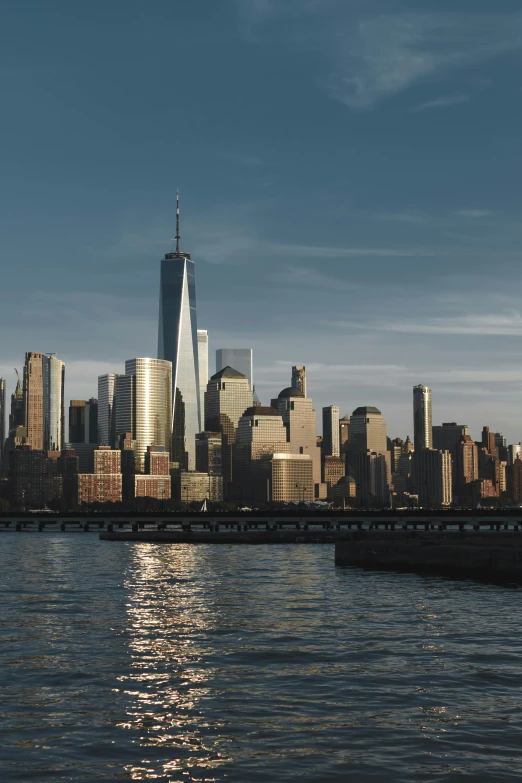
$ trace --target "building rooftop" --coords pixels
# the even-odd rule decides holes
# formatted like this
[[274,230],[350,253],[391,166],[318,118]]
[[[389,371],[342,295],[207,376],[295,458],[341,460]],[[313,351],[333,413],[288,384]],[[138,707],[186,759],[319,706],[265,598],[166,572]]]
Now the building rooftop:
[[220,379],[224,377],[233,378],[246,378],[246,376],[234,369],[229,366],[226,366],[212,376],[210,380],[216,380]]
[[242,416],[280,416],[277,410],[271,407],[261,406],[255,406],[247,408],[244,412]]
[[295,387],[288,387],[279,392],[278,399],[297,397],[303,398],[305,397],[304,393]]
[[353,411],[352,416],[360,416],[365,415],[370,413],[375,414],[381,415],[381,411],[377,408],[373,406],[361,406]]

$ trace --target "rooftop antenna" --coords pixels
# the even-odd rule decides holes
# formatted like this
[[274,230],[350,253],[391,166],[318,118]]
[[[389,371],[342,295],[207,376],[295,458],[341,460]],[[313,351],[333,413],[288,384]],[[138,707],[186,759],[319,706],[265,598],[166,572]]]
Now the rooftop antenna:
[[14,368],[14,370],[16,374],[19,384],[20,382],[20,378],[19,373],[17,369],[18,368]]
[[175,235],[176,243],[176,254],[180,254],[180,231],[179,222],[180,218],[179,203],[179,189],[177,189],[176,202],[176,237]]

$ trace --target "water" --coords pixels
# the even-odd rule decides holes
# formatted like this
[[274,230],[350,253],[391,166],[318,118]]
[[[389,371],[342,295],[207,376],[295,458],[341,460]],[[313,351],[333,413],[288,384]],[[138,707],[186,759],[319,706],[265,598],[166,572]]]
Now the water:
[[36,781],[40,783],[143,780],[168,781],[311,782],[336,781],[497,781],[522,779],[522,591],[466,582],[334,567],[332,546],[197,546],[99,542],[92,534],[11,534],[0,537],[1,608],[0,777],[3,783]]

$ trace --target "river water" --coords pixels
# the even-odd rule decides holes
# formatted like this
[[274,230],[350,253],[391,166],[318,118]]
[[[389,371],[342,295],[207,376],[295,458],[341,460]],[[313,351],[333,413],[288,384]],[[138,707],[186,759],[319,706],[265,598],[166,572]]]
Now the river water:
[[0,537],[1,606],[0,780],[44,783],[141,780],[323,783],[327,781],[493,781],[522,779],[522,591],[475,583],[335,567],[333,546],[161,545],[101,542],[92,534],[6,533]]

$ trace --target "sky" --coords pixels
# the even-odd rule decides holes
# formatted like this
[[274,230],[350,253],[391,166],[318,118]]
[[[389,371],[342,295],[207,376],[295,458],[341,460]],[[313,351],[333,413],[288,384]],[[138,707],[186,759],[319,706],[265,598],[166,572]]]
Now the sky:
[[180,188],[182,246],[196,260],[198,327],[209,330],[212,373],[216,347],[253,347],[256,391],[264,404],[289,384],[292,364],[304,364],[315,409],[335,403],[344,415],[360,405],[375,405],[383,412],[390,437],[412,435],[412,386],[421,382],[433,388],[433,422],[452,421],[468,424],[475,439],[486,424],[512,442],[522,441],[522,267],[520,263],[522,190],[522,9],[512,0],[200,0],[92,0],[87,4],[62,0],[18,0],[3,7],[0,58],[2,117],[0,125],[0,370],[10,394],[27,350],[54,352],[66,362],[66,399],[96,396],[98,374],[122,371],[125,359],[156,354],[160,258],[173,247],[176,187]]

